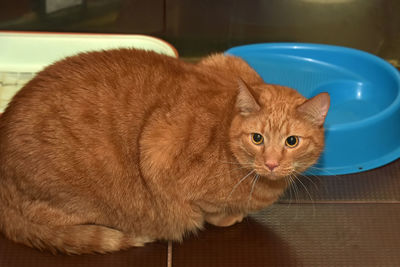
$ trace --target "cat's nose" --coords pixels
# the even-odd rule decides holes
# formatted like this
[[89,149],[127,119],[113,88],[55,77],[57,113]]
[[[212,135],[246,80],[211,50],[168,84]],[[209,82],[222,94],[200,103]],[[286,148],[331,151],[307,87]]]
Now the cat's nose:
[[279,166],[279,163],[275,160],[269,160],[265,162],[265,164],[270,171],[272,171],[277,167]]

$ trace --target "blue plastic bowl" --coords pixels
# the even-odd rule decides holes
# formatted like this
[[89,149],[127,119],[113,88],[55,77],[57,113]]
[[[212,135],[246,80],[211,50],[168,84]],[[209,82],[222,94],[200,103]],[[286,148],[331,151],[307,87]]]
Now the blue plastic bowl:
[[325,123],[326,133],[326,147],[319,161],[308,173],[318,175],[325,175],[354,173],[371,169],[384,165],[400,157],[400,76],[398,71],[386,61],[368,53],[353,49],[335,46],[297,43],[269,43],[240,46],[229,49],[226,53],[241,57],[255,69],[267,83],[278,84],[292,87],[308,98],[312,97],[321,92],[328,92],[331,97],[331,106]]

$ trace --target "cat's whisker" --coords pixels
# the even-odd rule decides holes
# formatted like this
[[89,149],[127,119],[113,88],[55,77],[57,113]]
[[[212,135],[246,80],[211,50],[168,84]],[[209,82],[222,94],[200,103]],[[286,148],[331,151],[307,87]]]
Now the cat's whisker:
[[309,171],[310,170],[322,171],[326,173],[330,176],[338,177],[338,175],[331,172],[324,168],[313,166],[308,167]]
[[252,195],[254,191],[255,186],[257,182],[260,177],[260,175],[259,174],[255,174],[254,178],[253,179],[251,189],[247,203],[247,206],[251,205],[250,204],[251,198],[252,200]]
[[313,183],[314,188],[318,190],[319,188],[318,186],[313,179],[308,176],[311,176],[319,180],[320,182],[321,180],[321,178],[315,175],[304,175],[301,173],[295,171],[296,174],[301,175],[301,177],[307,179],[312,185]]
[[[294,201],[295,203],[298,199],[299,190],[298,186],[295,181],[295,178],[291,174],[286,177],[286,178],[289,182],[290,197],[288,205],[288,208],[290,208],[292,203],[293,203],[293,197],[294,196],[295,201]],[[297,208],[296,210],[296,218],[297,216]],[[293,195],[292,194],[292,189],[293,191]]]
[[[302,176],[307,177],[307,179],[311,179],[310,178],[306,176],[311,176],[317,178],[322,186],[324,191],[327,192],[327,188],[325,183],[323,181],[325,180],[322,177],[314,174],[309,174],[305,175]],[[323,171],[329,173],[326,169],[318,167],[312,166],[307,169],[312,169],[320,171]],[[335,178],[341,178],[341,177],[332,173],[328,175]],[[319,188],[316,184],[315,187],[315,188],[319,189],[320,187]]]
[[299,180],[299,182],[303,187],[305,190],[311,201],[314,201],[309,191],[303,182],[298,177],[294,172],[293,174],[295,177],[298,182]]
[[[291,205],[293,196],[292,195],[292,190],[295,190],[291,187],[293,187],[293,182],[290,176],[287,176],[286,175],[285,180],[288,185],[289,196],[289,200],[288,207],[292,206]],[[294,192],[293,193],[294,195]]]
[[253,154],[249,151],[248,150],[244,145],[240,144],[239,147],[250,156],[253,156]]
[[[231,169],[228,171],[229,174],[236,170],[246,169],[250,166],[242,166],[237,168]],[[214,176],[208,177],[211,178],[215,178],[228,174],[225,172],[222,173]]]
[[242,182],[253,173],[256,171],[254,170],[251,171],[246,175],[242,178],[240,180],[233,188],[231,192],[229,194],[227,198],[228,199],[230,198],[233,193]]
[[[291,176],[292,175],[289,175],[285,177],[285,179],[288,185],[287,188],[288,186],[287,190],[289,190],[289,206],[290,206],[292,202],[293,196],[296,198],[296,194],[297,194],[295,186],[296,186],[296,185],[293,180]],[[293,191],[293,195],[292,193]]]
[[224,164],[238,165],[249,166],[253,165],[253,163],[249,162],[250,163],[245,163],[233,162],[221,161],[217,161]]
[[[292,173],[291,178],[296,189],[296,203],[297,203],[301,202],[299,197],[300,195],[301,189],[299,185],[296,181],[299,179],[295,173]],[[296,206],[296,211],[295,216],[296,220],[298,216],[298,206]]]
[[254,167],[262,169],[263,168],[265,167],[259,165],[253,164]]
[[[322,191],[326,192],[324,193],[328,192],[328,189],[325,183],[325,180],[320,176],[312,174],[309,174],[305,175],[301,173],[297,172],[296,173],[300,175],[309,181],[313,184],[316,191],[320,192],[322,187]],[[318,181],[318,183],[317,183],[310,177],[316,178]]]
[[295,201],[298,201],[299,197],[299,191],[300,191],[298,186],[292,174],[290,177],[290,181],[291,180],[295,195]]
[[318,181],[322,181],[321,177],[317,175],[313,174],[308,174],[306,175],[299,173],[301,175],[305,177],[306,177],[311,180],[310,176],[311,177],[312,177],[318,180]]
[[291,183],[290,178],[288,175],[286,178],[285,176],[285,180],[288,185],[288,188],[287,188],[289,195],[289,201],[288,206],[290,207],[292,199],[292,187]]
[[313,209],[313,217],[315,217],[315,211],[316,213],[314,202],[315,202],[306,186],[305,185],[298,177],[294,172],[293,174],[298,182],[301,184],[309,197],[311,201]]

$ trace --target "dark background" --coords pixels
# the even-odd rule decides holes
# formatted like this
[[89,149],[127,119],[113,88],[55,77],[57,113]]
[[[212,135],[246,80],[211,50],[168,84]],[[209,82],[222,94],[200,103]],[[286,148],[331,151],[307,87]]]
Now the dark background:
[[370,52],[386,59],[396,66],[400,64],[400,1],[396,0],[149,0],[145,1],[133,0],[25,0],[10,1],[0,0],[0,30],[76,32],[115,33],[146,34],[162,38],[175,46],[182,57],[198,57],[217,51],[223,51],[236,45],[258,42],[305,42],[341,45],[355,48]]

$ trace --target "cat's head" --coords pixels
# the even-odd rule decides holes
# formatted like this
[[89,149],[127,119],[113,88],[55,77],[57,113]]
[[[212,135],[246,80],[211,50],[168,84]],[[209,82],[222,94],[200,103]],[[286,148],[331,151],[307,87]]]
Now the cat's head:
[[262,84],[249,86],[244,81],[238,80],[238,94],[236,100],[236,112],[230,130],[230,145],[234,155],[241,165],[267,178],[274,180],[303,172],[317,161],[324,147],[324,133],[323,124],[329,108],[330,100],[328,93],[322,93],[308,100],[292,89],[281,86]]

